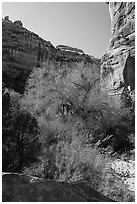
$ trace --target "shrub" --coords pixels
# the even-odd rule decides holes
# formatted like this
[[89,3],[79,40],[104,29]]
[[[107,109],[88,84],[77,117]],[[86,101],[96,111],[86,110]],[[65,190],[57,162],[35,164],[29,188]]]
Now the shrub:
[[80,142],[78,138],[76,138],[70,143],[68,143],[60,142],[57,147],[56,160],[56,165],[58,170],[59,180],[70,181],[74,181],[83,179],[87,181],[93,186],[97,188],[97,186],[100,182],[100,180],[102,176],[102,172],[105,166],[107,159],[105,159],[103,155],[100,154],[99,150],[96,149],[91,147],[85,146]]

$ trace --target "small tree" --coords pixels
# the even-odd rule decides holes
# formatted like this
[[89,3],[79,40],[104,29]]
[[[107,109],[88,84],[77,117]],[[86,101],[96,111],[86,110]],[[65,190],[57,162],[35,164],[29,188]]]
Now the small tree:
[[[19,112],[15,114],[12,110],[12,105],[10,99],[10,94],[6,95],[3,96],[3,118],[2,123],[3,127],[2,140],[2,159],[3,171],[15,171],[20,172],[24,166],[28,165],[30,163],[37,161],[38,156],[40,152],[40,146],[41,146],[38,138],[39,130],[38,123],[37,125],[37,120],[33,117],[32,117],[30,113],[26,112]],[[8,109],[4,109],[5,105],[4,101],[7,101],[8,105]]]

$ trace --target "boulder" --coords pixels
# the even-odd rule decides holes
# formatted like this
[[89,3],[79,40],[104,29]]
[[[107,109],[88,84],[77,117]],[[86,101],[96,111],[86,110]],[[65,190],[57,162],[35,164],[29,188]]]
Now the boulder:
[[17,20],[13,23],[21,27],[23,26],[22,22],[19,20]]
[[5,16],[4,19],[5,21],[9,21],[9,16]]
[[21,174],[15,173],[3,173],[2,180],[2,201],[5,202],[113,202],[113,200],[112,200],[93,189],[92,189],[86,184],[82,182],[77,183],[73,183],[57,182],[52,180],[48,180],[36,177],[29,176]]

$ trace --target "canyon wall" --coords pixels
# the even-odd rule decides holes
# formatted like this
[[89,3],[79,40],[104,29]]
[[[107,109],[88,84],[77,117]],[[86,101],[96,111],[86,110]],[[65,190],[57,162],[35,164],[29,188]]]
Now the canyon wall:
[[22,22],[18,20],[14,22],[14,23],[10,21],[8,16],[2,20],[2,58],[3,82],[9,87],[13,89],[18,92],[22,92],[24,88],[25,82],[33,67],[40,66],[43,61],[47,59],[50,54],[55,52],[54,51],[55,49],[50,42],[46,41],[41,38],[36,34],[27,30],[28,29],[24,28]]
[[103,91],[107,89],[110,97],[114,102],[120,105],[122,101],[121,101],[129,91],[129,93],[133,99],[134,98],[135,80],[135,2],[110,2],[109,4],[109,8],[111,19],[111,29],[112,35],[107,52],[105,54],[102,58],[101,61],[101,83],[102,89]]
[[100,68],[100,60],[96,59],[95,58],[85,54],[82,50],[75,48],[70,48],[72,47],[62,45],[55,48],[50,42],[43,39],[36,34],[30,31],[23,27],[23,23],[19,20],[14,22],[10,21],[7,15],[2,21],[2,66],[3,82],[7,87],[12,89],[19,93],[23,93],[25,87],[26,81],[31,72],[34,67],[39,67],[43,65],[46,61],[51,61],[55,64],[59,65],[63,69],[72,69],[78,65],[78,68],[82,64],[91,68],[97,66],[97,73],[99,78]]

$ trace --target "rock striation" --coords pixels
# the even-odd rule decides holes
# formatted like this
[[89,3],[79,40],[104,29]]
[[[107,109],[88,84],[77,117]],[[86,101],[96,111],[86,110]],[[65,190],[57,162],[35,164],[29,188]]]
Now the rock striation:
[[56,46],[57,49],[64,50],[69,52],[73,52],[81,54],[84,54],[83,50],[77,48],[73,48],[69,46],[61,45]]
[[111,27],[112,35],[109,46],[107,51],[104,55],[101,60],[102,65],[101,66],[101,82],[102,90],[106,89],[107,88],[109,94],[117,103],[121,103],[121,97],[125,91],[125,90],[134,92],[135,86],[135,2],[110,2],[109,5],[110,14],[111,18]]
[[82,182],[72,183],[57,182],[52,180],[48,180],[36,177],[29,176],[16,173],[3,173],[2,180],[2,201],[5,202],[58,202],[114,202],[111,199],[92,189],[86,184]]

